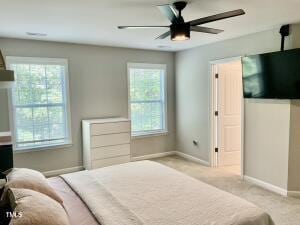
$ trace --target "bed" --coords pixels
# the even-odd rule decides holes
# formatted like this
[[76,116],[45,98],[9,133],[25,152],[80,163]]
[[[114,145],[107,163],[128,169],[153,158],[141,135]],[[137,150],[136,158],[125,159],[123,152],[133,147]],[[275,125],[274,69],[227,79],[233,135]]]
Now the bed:
[[124,225],[187,225],[191,224],[196,225],[272,225],[274,224],[268,214],[254,205],[246,201],[165,166],[155,162],[149,161],[139,161],[112,166],[89,171],[84,171],[63,175],[60,177],[50,178],[49,181],[52,186],[60,195],[64,200],[64,204],[69,216],[72,225]]

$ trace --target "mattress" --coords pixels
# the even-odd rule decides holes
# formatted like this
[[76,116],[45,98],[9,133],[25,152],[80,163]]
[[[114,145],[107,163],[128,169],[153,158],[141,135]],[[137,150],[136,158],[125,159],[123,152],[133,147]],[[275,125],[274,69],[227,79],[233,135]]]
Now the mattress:
[[87,206],[100,225],[116,225],[120,224],[133,225],[273,225],[274,223],[268,214],[256,206],[238,197],[218,189],[161,164],[150,161],[141,161],[122,164],[89,171],[83,171],[61,176],[65,181]]

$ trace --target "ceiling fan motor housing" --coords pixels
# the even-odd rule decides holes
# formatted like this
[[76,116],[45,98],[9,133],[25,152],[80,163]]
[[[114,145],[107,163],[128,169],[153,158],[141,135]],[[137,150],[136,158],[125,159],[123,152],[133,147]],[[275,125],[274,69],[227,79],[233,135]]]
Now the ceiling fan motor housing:
[[177,41],[186,40],[190,39],[190,24],[188,23],[175,23],[170,26],[171,36],[171,40]]
[[186,7],[187,3],[186,1],[176,1],[178,2],[174,2],[173,4],[176,9],[180,12],[181,11]]

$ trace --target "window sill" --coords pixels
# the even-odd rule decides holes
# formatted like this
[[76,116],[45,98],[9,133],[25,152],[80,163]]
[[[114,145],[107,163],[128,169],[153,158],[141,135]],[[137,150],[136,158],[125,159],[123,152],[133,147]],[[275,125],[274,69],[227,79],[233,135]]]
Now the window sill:
[[32,147],[24,148],[14,149],[14,153],[18,154],[21,153],[34,152],[43,151],[59,149],[68,148],[72,147],[74,145],[71,143],[67,143],[69,144],[64,144],[54,145],[46,146]]
[[166,130],[162,131],[154,132],[148,132],[136,134],[131,134],[132,139],[138,139],[147,138],[159,136],[164,136],[168,135],[168,131]]

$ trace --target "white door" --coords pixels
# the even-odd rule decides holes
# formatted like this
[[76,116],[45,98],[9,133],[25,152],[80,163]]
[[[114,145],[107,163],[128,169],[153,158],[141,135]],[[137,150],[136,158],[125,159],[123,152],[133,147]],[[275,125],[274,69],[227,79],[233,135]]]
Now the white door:
[[218,81],[218,121],[218,143],[219,147],[218,160],[218,165],[220,166],[239,165],[241,162],[241,140],[242,136],[241,129],[241,121],[242,95],[242,65],[240,60],[231,62],[218,65],[218,72],[219,76]]

